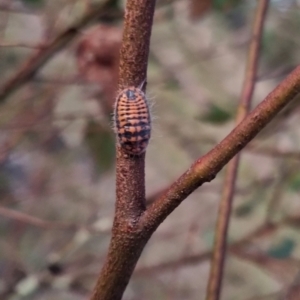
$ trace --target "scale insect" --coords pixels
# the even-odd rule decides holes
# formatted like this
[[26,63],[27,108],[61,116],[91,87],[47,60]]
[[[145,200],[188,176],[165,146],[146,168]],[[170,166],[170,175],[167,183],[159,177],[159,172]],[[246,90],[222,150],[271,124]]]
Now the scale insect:
[[133,87],[129,87],[121,91],[116,100],[114,114],[114,126],[117,137],[118,144],[123,148],[126,153],[132,155],[139,155],[145,152],[151,135],[151,119],[149,107],[145,94],[141,89],[144,83],[139,88]]

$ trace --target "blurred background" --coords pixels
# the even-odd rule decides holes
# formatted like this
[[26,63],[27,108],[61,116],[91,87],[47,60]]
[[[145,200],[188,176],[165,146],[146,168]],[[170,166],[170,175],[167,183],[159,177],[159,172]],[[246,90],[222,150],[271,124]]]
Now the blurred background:
[[[60,51],[54,51],[45,65],[37,70],[26,84],[14,91],[0,108],[0,299],[17,300],[53,299],[74,300],[86,299],[94,285],[107,251],[114,211],[115,193],[115,139],[112,128],[111,113],[117,89],[118,73],[118,55],[122,34],[122,11],[125,2],[120,1],[116,7],[116,13],[99,19],[90,26],[78,31],[75,39]],[[207,152],[227,135],[234,127],[234,120],[243,81],[251,28],[257,0],[160,0],[157,4],[150,50],[147,92],[153,115],[153,134],[147,153],[146,170],[147,198],[149,203],[190,166],[193,161]],[[295,99],[243,152],[240,167],[228,240],[231,245],[228,252],[223,284],[222,300],[281,299],[300,299],[286,297],[300,290],[300,152],[299,99]],[[124,297],[125,300],[156,299],[204,299],[209,271],[209,258],[213,240],[215,223],[224,174],[223,170],[211,183],[204,185],[194,193],[161,225],[144,250]],[[89,14],[97,0],[0,0],[0,92],[14,74],[18,73],[26,61],[84,15]],[[265,24],[253,105],[257,105],[300,62],[300,0],[272,0]]]

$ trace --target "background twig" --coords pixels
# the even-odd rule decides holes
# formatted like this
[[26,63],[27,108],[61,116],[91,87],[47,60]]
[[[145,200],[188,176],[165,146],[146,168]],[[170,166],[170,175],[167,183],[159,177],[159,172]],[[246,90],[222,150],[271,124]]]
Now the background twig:
[[[208,300],[219,300],[223,276],[224,263],[226,251],[226,242],[230,216],[231,212],[232,204],[237,176],[237,172],[240,158],[240,153],[238,153],[230,162],[227,167],[219,210],[215,234],[215,241],[210,274],[206,296]],[[253,24],[252,37],[249,49],[248,59],[242,92],[236,118],[236,124],[239,124],[247,115],[250,109],[251,101],[254,90],[257,71],[258,67],[259,51],[260,49],[264,22],[269,2],[269,0],[259,0],[257,3],[257,7]]]
[[115,0],[107,0],[101,3],[96,6],[85,15],[75,24],[71,27],[67,29],[55,38],[52,42],[47,45],[42,47],[26,61],[22,65],[13,76],[0,87],[0,103],[5,101],[6,98],[15,90],[19,88],[31,79],[40,68],[57,52],[63,48],[69,43],[77,36],[81,29],[96,19],[108,13],[110,8],[115,2]]

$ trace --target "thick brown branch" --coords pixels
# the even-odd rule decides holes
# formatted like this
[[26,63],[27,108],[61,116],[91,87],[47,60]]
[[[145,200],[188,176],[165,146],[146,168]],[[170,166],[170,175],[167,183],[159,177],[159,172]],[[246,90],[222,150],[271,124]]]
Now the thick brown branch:
[[28,59],[12,77],[0,87],[0,103],[3,103],[8,96],[14,91],[19,88],[31,79],[35,74],[56,52],[60,50],[68,44],[75,38],[82,28],[83,28],[91,22],[100,17],[108,13],[110,8],[115,2],[115,0],[107,0],[94,7],[89,13],[85,15],[75,24],[70,28],[67,29],[55,38],[52,42],[45,46],[40,49]]
[[[109,248],[108,255],[96,285],[92,298],[92,300],[114,300],[121,299],[125,289],[141,253],[146,243],[150,237],[150,233],[146,231],[141,231],[138,225],[139,218],[145,209],[145,155],[131,157],[124,152],[122,148],[117,147],[116,178],[116,209],[111,242]],[[120,76],[119,89],[121,90],[130,86],[139,86],[146,78],[149,47],[155,4],[155,0],[128,0],[126,4],[125,15],[125,20],[122,44],[120,52]]]
[[[227,235],[232,205],[237,177],[239,161],[240,161],[240,152],[229,162],[226,174],[219,208],[219,212],[217,221],[214,248],[211,268],[206,297],[209,300],[218,300],[220,296],[226,250],[226,245]],[[239,124],[247,115],[250,109],[252,97],[254,92],[255,82],[258,66],[259,53],[261,42],[264,22],[269,2],[269,0],[259,0],[257,6],[256,12],[253,24],[252,34],[252,38],[249,49],[248,58],[245,77],[236,118],[236,124]]]

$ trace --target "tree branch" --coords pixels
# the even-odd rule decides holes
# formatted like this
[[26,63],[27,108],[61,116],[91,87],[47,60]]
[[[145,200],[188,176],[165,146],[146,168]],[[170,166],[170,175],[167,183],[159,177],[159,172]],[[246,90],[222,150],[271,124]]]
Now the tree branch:
[[[94,300],[114,300],[121,299],[135,266],[146,243],[152,234],[138,227],[138,222],[140,217],[145,210],[145,154],[138,156],[128,156],[121,147],[117,147],[116,177],[116,208],[111,241],[109,248],[108,255],[99,277],[91,299]],[[155,0],[128,0],[126,4],[125,15],[125,20],[122,44],[120,52],[120,76],[119,89],[121,90],[130,86],[139,86],[146,78],[149,49],[150,40],[155,4]]]
[[190,194],[204,183],[210,181],[215,178],[216,174],[242,149],[270,122],[283,107],[293,100],[300,90],[300,66],[299,66],[285,79],[266,97],[264,101],[255,108],[229,135],[207,154],[200,158],[173,184],[168,188],[166,192],[151,205],[143,215],[140,221],[140,226],[144,227],[148,230],[155,231],[161,222]]
[[[229,162],[225,177],[221,201],[220,200],[219,210],[215,234],[215,240],[210,275],[207,290],[207,300],[218,300],[220,297],[226,251],[227,240],[227,236],[232,205],[235,189],[240,158],[240,152]],[[259,0],[257,3],[257,7],[253,23],[252,34],[252,39],[250,44],[244,82],[236,118],[236,124],[239,124],[247,115],[250,109],[257,73],[259,56],[264,22],[269,4],[269,0]]]
[[100,17],[109,13],[109,9],[113,6],[116,0],[106,0],[93,8],[89,13],[85,15],[75,24],[71,27],[67,29],[55,38],[52,42],[47,45],[43,46],[34,54],[26,61],[23,64],[15,74],[6,82],[0,87],[0,103],[3,103],[7,97],[30,80],[41,67],[45,65],[52,56],[72,41],[76,37],[80,30],[96,19]]

